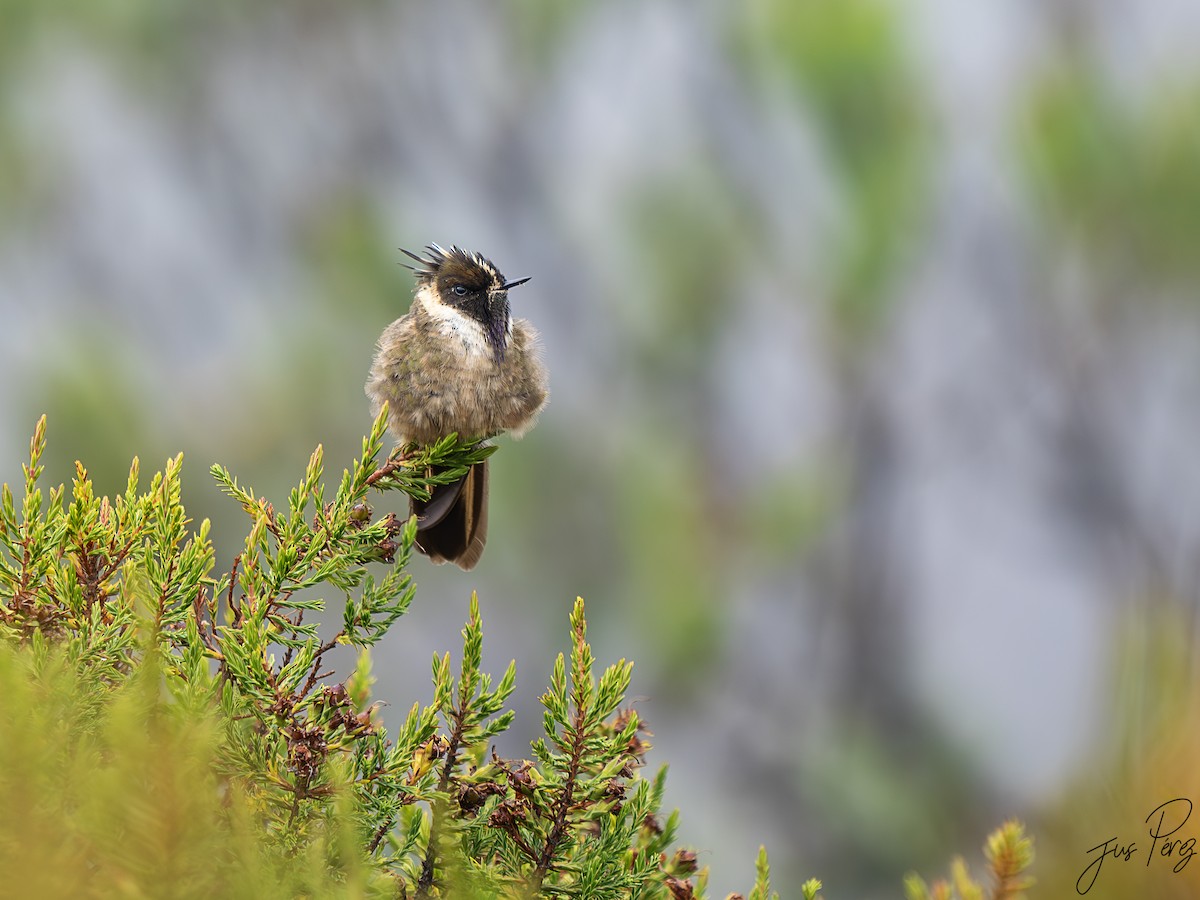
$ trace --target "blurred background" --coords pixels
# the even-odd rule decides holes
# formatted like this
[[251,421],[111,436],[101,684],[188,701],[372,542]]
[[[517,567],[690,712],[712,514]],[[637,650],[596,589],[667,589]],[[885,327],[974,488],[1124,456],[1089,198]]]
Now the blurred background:
[[[318,442],[335,477],[357,452],[370,418],[362,387],[378,332],[407,309],[413,283],[396,247],[455,243],[485,253],[511,278],[533,276],[511,301],[542,330],[554,396],[537,429],[493,458],[491,535],[481,566],[469,575],[414,561],[419,597],[377,653],[378,692],[393,717],[428,699],[431,652],[456,650],[471,590],[481,594],[488,667],[518,660],[517,721],[499,751],[523,756],[542,725],[538,706],[576,594],[584,596],[599,662],[633,658],[636,705],[655,733],[651,765],[670,763],[668,802],[712,875],[712,896],[750,887],[757,845],[766,844],[784,897],[817,874],[831,897],[899,897],[905,870],[936,874],[957,851],[976,861],[984,835],[1009,814],[1027,818],[1038,840],[1043,896],[1066,896],[1103,840],[1142,840],[1153,808],[1198,787],[1195,671],[1200,565],[1200,5],[1186,0],[1021,2],[933,0],[542,0],[322,3],[315,0],[0,0],[0,479],[16,484],[36,417],[49,414],[49,481],[67,481],[79,457],[107,494],[120,491],[134,454],[148,473],[182,449],[189,513],[212,521],[223,566],[245,534],[242,514],[205,472],[216,460],[280,503]],[[1178,874],[1142,858],[1129,867],[1108,860],[1090,896],[1195,896],[1200,862]],[[1200,813],[1177,836],[1200,835]]]

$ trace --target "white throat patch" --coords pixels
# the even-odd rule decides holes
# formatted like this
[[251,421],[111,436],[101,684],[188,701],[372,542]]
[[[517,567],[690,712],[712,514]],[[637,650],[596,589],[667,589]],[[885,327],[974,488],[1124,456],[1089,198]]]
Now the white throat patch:
[[436,322],[440,333],[450,338],[459,339],[468,358],[481,358],[489,361],[494,358],[494,353],[483,326],[480,322],[443,303],[438,302],[428,295],[430,288],[422,287],[418,292],[417,297],[432,320]]

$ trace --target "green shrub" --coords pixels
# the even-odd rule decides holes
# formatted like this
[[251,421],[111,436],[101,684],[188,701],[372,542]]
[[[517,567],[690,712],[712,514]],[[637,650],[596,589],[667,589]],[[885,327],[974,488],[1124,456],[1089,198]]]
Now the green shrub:
[[[581,599],[570,615],[570,651],[558,657],[543,697],[545,735],[532,744],[531,760],[500,759],[490,744],[513,720],[505,705],[515,686],[514,664],[497,680],[480,671],[483,632],[477,600],[471,597],[461,659],[433,655],[434,703],[414,706],[393,735],[384,731],[370,696],[370,652],[415,597],[408,569],[416,527],[389,515],[375,522],[367,499],[373,489],[427,493],[434,469],[450,480],[493,450],[447,439],[430,449],[401,448],[379,464],[386,420],[377,419],[358,459],[326,500],[321,447],[280,511],[215,465],[211,473],[250,518],[248,535],[228,571],[217,573],[207,521],[193,533],[180,501],[181,456],[171,459],[143,493],[135,459],[124,495],[98,498],[81,463],[71,489],[41,490],[45,417],[35,431],[20,504],[6,483],[0,505],[0,799],[1,894],[26,897],[494,897],[703,898],[706,878],[692,851],[674,848],[678,814],[660,813],[666,768],[644,779],[645,729],[624,700],[633,664],[622,661],[595,675]],[[321,588],[343,595],[344,611],[337,633],[325,638],[306,616],[326,608]],[[325,658],[338,644],[358,648],[357,667],[339,682]],[[765,851],[751,898],[772,897]],[[814,879],[800,889],[811,900],[821,887]],[[367,568],[373,562],[390,566],[379,580]]]

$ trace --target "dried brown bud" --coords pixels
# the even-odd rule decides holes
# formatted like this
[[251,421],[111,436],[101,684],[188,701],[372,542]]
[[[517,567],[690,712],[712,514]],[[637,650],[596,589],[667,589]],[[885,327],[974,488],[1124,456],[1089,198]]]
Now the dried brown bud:
[[509,784],[515,792],[521,795],[528,796],[533,793],[534,785],[530,772],[532,765],[529,761],[522,761],[515,769],[505,765],[500,766],[507,776]]
[[672,858],[667,868],[673,874],[683,876],[687,876],[693,874],[697,868],[697,856],[694,851],[687,849],[678,849]]
[[616,813],[620,811],[622,803],[626,796],[626,790],[627,786],[624,782],[617,779],[612,779],[605,786],[603,796],[604,800],[613,803],[612,812]]
[[303,782],[311,782],[316,776],[327,752],[327,744],[324,735],[320,729],[306,727],[295,723],[284,728],[284,733],[288,740],[288,768]]
[[[641,736],[651,737],[653,733],[648,728],[645,722],[639,717],[635,733],[629,740],[626,751],[640,762],[644,762],[645,755],[652,748],[650,743]],[[618,712],[612,721],[610,726],[615,733],[620,733],[627,727],[631,719],[635,714],[631,707]]]
[[665,882],[673,900],[693,900],[694,896],[694,891],[692,883],[688,880],[683,880],[670,876],[668,876]]
[[493,782],[486,782],[462,784],[459,788],[458,797],[459,808],[467,815],[473,815],[486,801],[491,796],[504,793],[504,788]]
[[487,824],[509,832],[526,819],[528,812],[528,807],[524,800],[517,798],[508,798],[501,802],[492,813]]

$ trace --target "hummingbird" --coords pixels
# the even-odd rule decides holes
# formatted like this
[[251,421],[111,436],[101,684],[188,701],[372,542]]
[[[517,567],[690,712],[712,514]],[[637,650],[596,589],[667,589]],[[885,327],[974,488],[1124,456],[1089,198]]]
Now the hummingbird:
[[[374,416],[387,404],[389,430],[400,444],[429,445],[454,432],[466,441],[484,441],[504,432],[519,437],[534,425],[548,398],[548,374],[540,358],[539,334],[527,320],[511,317],[508,291],[531,280],[527,277],[508,282],[491,260],[456,246],[445,249],[432,242],[422,256],[400,248],[417,266],[408,266],[416,275],[414,298],[408,312],[391,323],[381,334],[365,388]],[[475,464],[457,483],[435,487],[429,500],[410,500],[410,514],[417,517],[416,548],[437,564],[452,562],[464,570],[471,570],[480,559],[488,535],[488,461]]]

